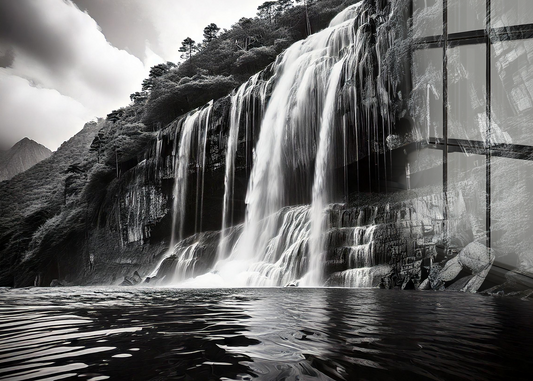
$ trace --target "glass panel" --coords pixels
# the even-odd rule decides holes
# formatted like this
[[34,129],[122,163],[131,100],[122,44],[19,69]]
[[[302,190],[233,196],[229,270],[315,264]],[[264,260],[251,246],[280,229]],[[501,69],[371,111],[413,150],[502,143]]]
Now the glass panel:
[[529,0],[491,0],[491,26],[495,28],[514,25],[526,24],[533,23],[533,1]]
[[406,169],[407,189],[415,189],[429,186],[435,189],[432,193],[437,194],[441,193],[443,189],[443,154],[442,150],[425,148],[411,153],[408,156],[408,163]]
[[486,74],[485,53],[486,49],[484,45],[467,45],[448,49],[448,138],[484,141],[486,134]]
[[533,205],[531,201],[533,194],[533,161],[495,157],[491,158],[491,245],[494,251],[496,258],[495,264],[508,269],[519,269],[533,271],[533,258],[531,254],[533,246]]
[[486,0],[448,0],[448,34],[468,31],[485,29],[486,9]]
[[495,143],[510,143],[522,145],[533,145],[533,40],[521,40],[498,42],[493,44],[491,54],[491,106],[492,112],[491,133],[491,140]]
[[413,0],[413,24],[414,38],[418,38],[430,36],[440,36],[443,32],[443,19],[442,0]]
[[486,160],[484,155],[467,154],[460,152],[450,152],[448,155],[448,193],[449,241],[450,247],[455,248],[459,250],[471,242],[476,241],[486,245]]
[[426,140],[431,137],[443,138],[443,100],[442,95],[443,73],[443,48],[436,49],[422,49],[414,51],[413,56],[413,78],[412,105],[411,110],[416,130],[420,138]]

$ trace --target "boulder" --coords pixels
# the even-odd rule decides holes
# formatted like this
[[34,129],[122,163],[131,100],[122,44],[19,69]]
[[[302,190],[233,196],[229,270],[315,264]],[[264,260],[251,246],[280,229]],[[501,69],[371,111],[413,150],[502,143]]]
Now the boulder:
[[133,286],[133,284],[131,278],[131,277],[126,276],[122,282],[121,281],[120,286]]
[[123,281],[124,282],[120,283],[120,286],[132,286],[138,284],[142,282],[142,279],[136,270],[132,276],[126,276]]
[[479,273],[485,270],[486,268],[491,266],[493,261],[494,261],[494,257],[489,249],[484,245],[478,242],[472,242],[462,249],[458,255],[458,259],[461,264],[471,270],[473,274]]
[[[446,289],[467,292],[475,292],[480,288],[486,277],[491,267],[494,260],[494,256],[490,250],[484,245],[478,242],[471,242],[460,251],[457,255],[446,262],[442,268],[438,263],[431,268],[428,278],[432,289],[437,290],[445,290],[445,283],[453,280],[460,274],[462,270],[466,269],[472,272],[472,276],[463,277],[452,284]],[[428,281],[424,281],[418,289],[426,289]]]
[[446,291],[460,291],[467,286],[467,285],[474,277],[474,275],[470,275],[461,278],[446,288]]
[[443,267],[438,264],[434,264],[431,269],[428,277],[430,285],[433,290],[445,290],[445,283],[452,280],[456,278],[463,268],[461,264],[456,256],[445,263]]
[[418,288],[420,290],[430,290],[431,288],[431,286],[429,278],[427,278],[422,282],[421,283]]
[[50,284],[50,287],[60,287],[64,285],[57,279],[53,279]]
[[135,285],[136,284],[137,284],[142,282],[142,278],[141,277],[137,271],[135,271],[132,277]]

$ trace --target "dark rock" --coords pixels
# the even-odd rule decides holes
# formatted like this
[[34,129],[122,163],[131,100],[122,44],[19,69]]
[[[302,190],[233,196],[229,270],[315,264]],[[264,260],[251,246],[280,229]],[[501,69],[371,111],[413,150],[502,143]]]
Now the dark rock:
[[[478,242],[472,242],[465,247],[455,256],[447,261],[442,268],[440,264],[434,264],[430,270],[428,278],[432,289],[437,290],[445,290],[445,283],[454,280],[463,270],[467,269],[472,272],[472,276],[464,277],[455,282],[446,289],[467,292],[475,292],[480,288],[486,277],[491,267],[494,260],[494,256],[486,246]],[[427,283],[423,282],[421,286],[427,287]]]
[[446,288],[446,291],[461,291],[474,277],[474,275],[469,275],[471,276],[466,276],[461,278]]
[[533,288],[533,274],[526,271],[522,270],[515,269],[506,273],[505,277],[509,283],[510,282],[529,288]]
[[429,282],[431,289],[441,291],[445,289],[444,285],[444,281],[441,277],[440,275],[443,270],[443,268],[438,264],[434,264],[431,268],[428,277]]
[[506,283],[499,285],[493,287],[481,292],[481,294],[493,296],[512,296],[519,297],[523,300],[531,300],[533,293],[533,289],[525,289],[521,286],[515,283],[510,282],[506,282]]
[[123,282],[120,283],[120,286],[132,286],[133,284],[131,280],[131,277],[125,277],[123,281]]
[[146,278],[143,283],[148,284],[152,284],[152,285],[157,283],[157,282],[162,279],[156,276],[152,276],[154,277],[146,277]]
[[507,296],[516,295],[520,295],[526,298],[530,298],[530,292],[533,288],[533,276],[529,272],[522,270],[515,269],[505,273],[505,282],[492,287],[482,292],[483,294],[490,295]]
[[136,282],[133,284],[137,284],[142,282],[142,278],[141,277],[138,273],[139,272],[135,271],[132,277],[134,282]]
[[60,287],[64,286],[63,283],[62,283],[57,279],[53,279],[50,284],[50,287]]
[[142,282],[142,279],[136,270],[133,275],[130,277],[131,276],[127,276],[125,277],[123,282],[119,284],[122,286],[131,286],[136,285]]

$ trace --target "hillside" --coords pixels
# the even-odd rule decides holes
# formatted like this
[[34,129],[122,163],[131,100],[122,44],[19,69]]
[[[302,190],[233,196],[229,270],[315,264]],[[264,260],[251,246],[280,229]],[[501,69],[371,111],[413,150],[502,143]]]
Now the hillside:
[[57,218],[68,205],[69,199],[79,192],[87,178],[86,172],[94,163],[94,159],[90,158],[88,150],[99,128],[99,123],[91,122],[86,124],[80,132],[63,144],[48,158],[38,163],[26,171],[15,176],[11,179],[0,183],[0,230],[0,284],[10,284],[14,283],[13,265],[19,262],[21,254],[36,248],[35,238],[46,223]]
[[0,153],[0,181],[2,181],[10,179],[16,175],[25,171],[39,162],[51,156],[52,152],[44,146],[28,138],[24,138],[18,142],[8,150]]

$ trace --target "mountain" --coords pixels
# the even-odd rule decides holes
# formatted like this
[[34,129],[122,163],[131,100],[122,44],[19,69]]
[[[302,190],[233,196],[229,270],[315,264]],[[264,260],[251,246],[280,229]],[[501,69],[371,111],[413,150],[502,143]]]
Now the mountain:
[[0,181],[8,180],[20,173],[25,171],[36,164],[52,155],[52,152],[44,146],[28,138],[24,138],[18,142],[8,150],[0,153]]
[[[48,158],[38,163],[26,171],[0,183],[0,284],[12,285],[18,278],[23,278],[23,270],[16,278],[13,272],[13,266],[19,261],[23,262],[22,269],[48,267],[47,249],[57,240],[61,241],[67,236],[72,236],[79,224],[68,220],[68,227],[57,233],[51,229],[57,222],[60,215],[78,215],[72,201],[84,186],[87,178],[87,168],[92,167],[96,160],[89,157],[89,148],[101,125],[96,122],[88,122],[80,132],[64,143]],[[36,257],[43,262],[29,263],[28,260],[38,248],[42,254]],[[61,214],[66,210],[68,214]]]

